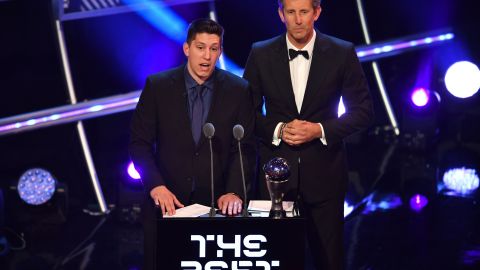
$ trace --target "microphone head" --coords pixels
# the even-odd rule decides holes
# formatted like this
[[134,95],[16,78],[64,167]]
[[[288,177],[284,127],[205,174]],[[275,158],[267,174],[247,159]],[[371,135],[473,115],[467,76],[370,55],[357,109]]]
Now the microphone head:
[[235,139],[240,140],[243,138],[244,134],[244,128],[239,124],[238,124],[233,127],[233,135]]
[[203,127],[203,132],[206,138],[210,139],[214,136],[215,130],[214,125],[210,123],[206,123]]

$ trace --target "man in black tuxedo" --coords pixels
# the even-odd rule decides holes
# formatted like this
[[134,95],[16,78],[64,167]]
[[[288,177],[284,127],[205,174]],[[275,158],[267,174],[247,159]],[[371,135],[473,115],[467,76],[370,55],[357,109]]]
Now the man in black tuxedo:
[[[208,140],[202,134],[202,126],[208,122],[214,124],[216,134],[213,138],[214,186],[217,206],[226,215],[236,215],[242,211],[242,198],[237,194],[243,194],[243,188],[237,143],[232,134],[232,129],[237,123],[244,127],[243,153],[246,164],[255,164],[255,154],[252,142],[255,116],[251,96],[248,90],[248,83],[241,78],[215,67],[222,50],[223,28],[214,21],[207,19],[200,19],[191,23],[188,30],[187,39],[182,48],[188,60],[187,64],[148,77],[132,119],[131,128],[131,138],[129,148],[131,157],[142,178],[147,197],[143,206],[145,241],[145,269],[157,269],[155,264],[156,230],[154,205],[160,208],[163,215],[174,215],[176,208],[195,203],[210,205],[211,200],[210,177],[210,153]],[[246,177],[248,180],[253,170],[246,166]]]
[[[291,168],[291,175],[288,191],[285,198],[301,202],[300,212],[307,218],[307,235],[313,261],[317,269],[343,269],[343,206],[347,183],[347,167],[343,139],[357,131],[365,128],[371,123],[373,116],[372,103],[366,79],[356,54],[353,44],[321,33],[314,28],[314,23],[321,14],[320,0],[279,0],[278,12],[281,20],[286,26],[286,33],[268,40],[253,44],[246,66],[244,78],[248,80],[252,89],[256,111],[256,133],[260,140],[260,161],[262,165],[273,157],[282,157],[287,159]],[[347,110],[341,117],[337,117],[337,109],[341,96]],[[267,197],[264,178],[260,182],[263,198]],[[266,114],[261,113],[265,102]]]

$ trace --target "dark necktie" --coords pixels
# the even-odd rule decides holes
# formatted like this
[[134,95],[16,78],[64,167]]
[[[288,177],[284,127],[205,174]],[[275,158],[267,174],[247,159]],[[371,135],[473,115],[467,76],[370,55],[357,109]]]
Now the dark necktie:
[[289,49],[289,54],[290,60],[292,60],[298,56],[299,55],[303,55],[303,58],[304,56],[308,61],[309,57],[308,51],[304,50],[299,50]]
[[199,140],[200,140],[201,136],[203,121],[203,95],[205,88],[200,85],[196,85],[195,88],[193,95],[194,95],[192,110],[192,121],[191,125],[193,138],[194,138],[195,144],[198,144]]

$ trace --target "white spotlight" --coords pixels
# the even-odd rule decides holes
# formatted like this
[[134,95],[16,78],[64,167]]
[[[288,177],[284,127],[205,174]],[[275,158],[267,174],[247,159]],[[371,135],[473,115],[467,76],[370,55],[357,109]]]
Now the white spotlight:
[[470,62],[466,61],[460,61],[462,62],[457,62],[450,66],[447,71],[445,77],[445,84],[447,89],[450,93],[456,97],[461,98],[467,98],[472,96],[477,93],[480,87],[480,71],[478,67],[474,64]]

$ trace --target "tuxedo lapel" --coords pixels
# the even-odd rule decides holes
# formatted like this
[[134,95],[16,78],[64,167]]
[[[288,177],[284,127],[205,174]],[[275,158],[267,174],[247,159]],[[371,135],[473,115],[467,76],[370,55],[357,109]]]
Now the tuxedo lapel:
[[272,62],[270,65],[272,68],[272,74],[273,80],[277,83],[276,87],[279,91],[278,95],[284,96],[284,100],[287,100],[288,111],[294,112],[294,115],[298,115],[298,111],[296,107],[295,98],[292,85],[290,72],[289,59],[285,35],[282,35],[277,38],[275,47],[273,51],[274,56],[270,58]]
[[313,51],[312,60],[307,83],[304,97],[301,110],[300,115],[304,115],[307,111],[308,108],[317,95],[321,94],[321,86],[327,72],[328,68],[328,61],[325,61],[326,50],[328,49],[328,45],[325,41],[323,35],[317,31],[316,34],[316,38]]

